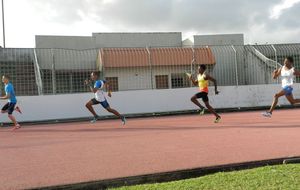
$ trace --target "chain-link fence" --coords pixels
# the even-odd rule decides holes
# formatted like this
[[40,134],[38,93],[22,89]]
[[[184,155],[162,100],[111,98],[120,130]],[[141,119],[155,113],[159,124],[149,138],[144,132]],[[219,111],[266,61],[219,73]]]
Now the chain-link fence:
[[[109,81],[114,91],[153,89],[166,89],[191,87],[192,85],[185,74],[186,72],[191,73],[196,76],[198,65],[203,64],[208,65],[208,72],[218,81],[218,85],[223,86],[251,85],[260,84],[268,84],[277,83],[278,81],[272,79],[271,75],[273,70],[280,66],[286,56],[291,56],[296,60],[294,64],[296,68],[300,68],[300,44],[278,44],[274,45],[255,45],[233,46],[203,46],[179,48],[160,48],[149,47],[139,48],[109,48],[85,50],[45,49],[0,49],[0,72],[1,76],[4,74],[9,75],[13,84],[14,84],[17,95],[22,96],[50,94],[59,94],[88,92],[88,88],[84,84],[84,80],[87,79],[92,71],[97,70],[101,72],[101,77]],[[3,83],[0,90],[3,92]]]

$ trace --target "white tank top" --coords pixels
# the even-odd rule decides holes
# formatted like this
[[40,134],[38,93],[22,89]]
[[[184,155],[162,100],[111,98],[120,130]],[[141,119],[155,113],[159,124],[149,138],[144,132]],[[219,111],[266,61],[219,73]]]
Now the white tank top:
[[281,74],[282,86],[283,88],[287,86],[291,86],[293,85],[294,75],[294,67],[290,68],[292,69],[287,70],[287,69],[284,65],[281,70]]

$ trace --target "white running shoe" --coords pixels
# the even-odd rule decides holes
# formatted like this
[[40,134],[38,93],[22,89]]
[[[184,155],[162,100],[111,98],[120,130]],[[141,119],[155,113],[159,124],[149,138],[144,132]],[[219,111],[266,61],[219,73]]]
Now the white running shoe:
[[215,123],[219,123],[221,119],[221,117],[219,116],[217,117],[216,118],[214,122]]
[[270,118],[272,117],[272,113],[268,112],[264,112],[263,111],[262,116]]
[[98,119],[97,115],[96,117],[95,117],[89,122],[94,123],[98,120]]
[[201,112],[198,114],[203,115],[205,114],[205,108],[202,108],[200,111]]

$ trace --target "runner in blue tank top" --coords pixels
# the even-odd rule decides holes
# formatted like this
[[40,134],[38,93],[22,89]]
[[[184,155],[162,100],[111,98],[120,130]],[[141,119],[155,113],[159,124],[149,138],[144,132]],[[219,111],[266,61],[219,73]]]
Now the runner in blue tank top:
[[[8,116],[10,120],[14,123],[14,128],[12,129],[19,129],[20,127],[19,123],[17,122],[15,118],[12,114],[15,109],[15,104],[16,106],[17,100],[15,94],[14,88],[12,84],[9,80],[9,76],[7,75],[3,75],[2,80],[2,81],[5,85],[5,91],[6,95],[2,97],[0,97],[0,99],[8,99],[8,100],[7,104],[4,105],[1,111],[3,113],[8,113]],[[16,111],[21,112],[19,108],[20,107],[16,107]]]
[[[99,117],[96,113],[93,108],[93,105],[95,105],[99,104],[105,109],[109,112],[112,113],[118,117],[122,120],[123,125],[125,125],[126,121],[126,118],[117,111],[115,109],[111,108],[105,96],[104,87],[108,92],[108,96],[111,97],[111,90],[109,85],[107,81],[103,80],[99,80],[99,72],[92,72],[91,75],[91,80],[93,81],[87,80],[86,79],[85,84],[89,86],[90,90],[94,93],[95,97],[88,102],[86,104],[86,108],[92,113],[94,117],[91,121],[93,123],[97,121]],[[94,85],[91,83],[94,82]]]

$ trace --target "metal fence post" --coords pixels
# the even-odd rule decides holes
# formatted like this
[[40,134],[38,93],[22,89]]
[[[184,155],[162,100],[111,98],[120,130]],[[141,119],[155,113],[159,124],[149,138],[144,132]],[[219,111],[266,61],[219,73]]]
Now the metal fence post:
[[233,45],[231,46],[235,54],[235,68],[236,72],[235,70],[236,78],[236,85],[239,86],[239,80],[238,76],[239,78],[238,72],[237,57],[237,52],[234,46]]
[[[277,51],[274,45],[271,45],[272,49],[274,50],[275,60],[277,64],[276,65],[276,70],[278,67],[278,62]],[[277,78],[277,83],[279,83],[279,78]]]
[[[192,67],[194,67],[195,59],[195,51],[194,47],[191,48],[193,53],[192,55],[193,55],[191,63],[191,77],[195,77],[192,75],[195,73],[194,69],[196,69]],[[193,84],[191,80],[190,82],[190,86],[193,87]]]
[[37,57],[36,53],[36,49],[33,49],[34,57],[34,66],[35,76],[36,82],[38,89],[38,94],[41,95],[43,94],[43,86],[40,70],[40,66],[39,66]]
[[6,43],[5,28],[5,20],[4,5],[4,0],[2,0],[2,27],[3,41],[3,48],[6,48]]
[[52,82],[53,94],[56,94],[57,91],[56,86],[56,80],[55,65],[55,58],[54,54],[53,49],[51,49],[52,59]]
[[154,89],[153,80],[154,80],[153,75],[152,65],[151,60],[151,53],[149,48],[147,45],[146,49],[148,54],[148,63],[150,67],[150,71],[151,83],[151,89]]

